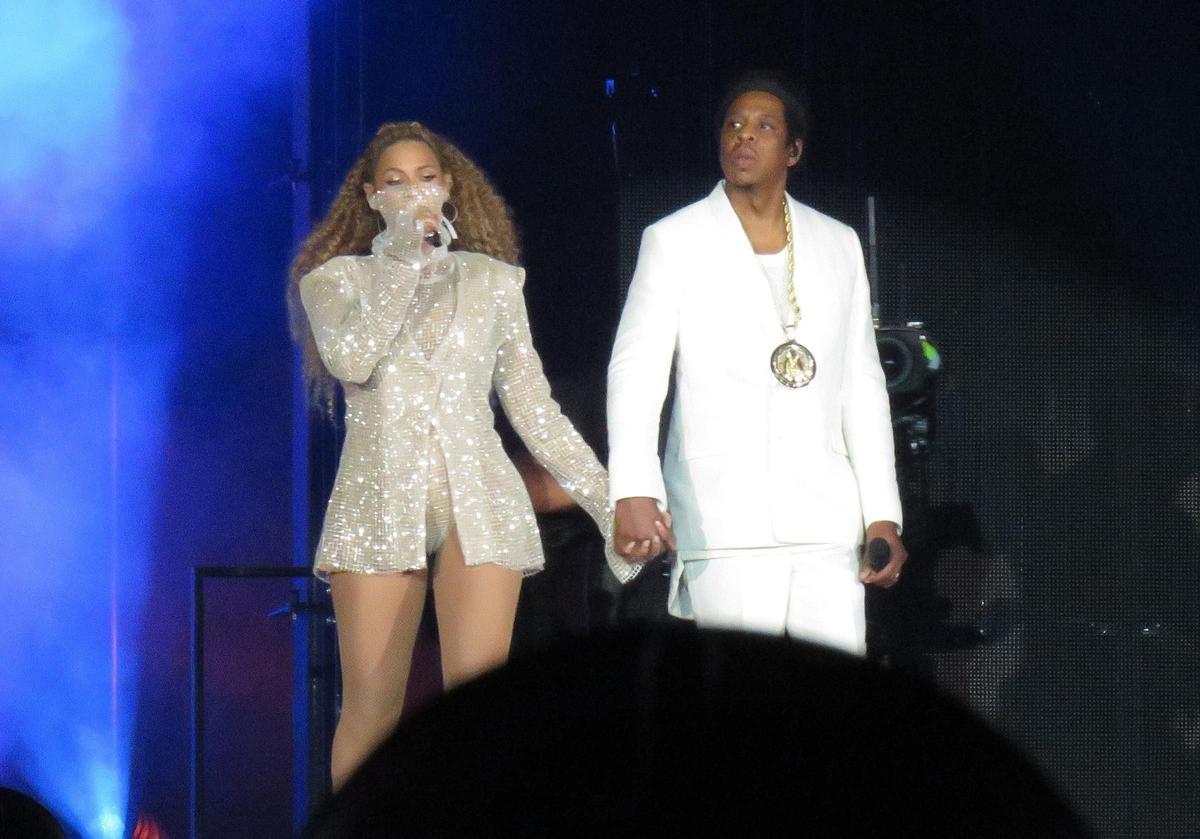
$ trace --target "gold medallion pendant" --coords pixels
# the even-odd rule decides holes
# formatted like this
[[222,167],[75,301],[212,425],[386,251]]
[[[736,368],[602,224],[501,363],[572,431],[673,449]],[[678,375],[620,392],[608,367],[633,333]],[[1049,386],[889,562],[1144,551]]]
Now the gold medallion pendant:
[[789,339],[775,349],[771,357],[771,369],[776,379],[782,384],[790,388],[800,388],[809,384],[816,375],[816,361],[811,352],[804,346],[794,340]]
[[801,310],[796,294],[793,228],[790,208],[785,194],[782,207],[786,234],[786,263],[787,293],[792,315],[790,322],[783,325],[785,341],[772,352],[770,366],[777,381],[786,387],[797,389],[808,385],[816,376],[816,361],[809,349],[795,340],[795,333],[801,318]]

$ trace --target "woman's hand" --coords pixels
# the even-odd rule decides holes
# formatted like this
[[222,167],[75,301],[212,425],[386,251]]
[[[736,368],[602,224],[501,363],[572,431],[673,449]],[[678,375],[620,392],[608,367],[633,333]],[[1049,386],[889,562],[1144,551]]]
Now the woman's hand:
[[390,258],[395,259],[416,270],[420,270],[428,263],[434,247],[427,237],[438,230],[436,220],[429,218],[418,218],[408,215],[397,219],[388,225],[381,235],[382,254]]
[[448,195],[443,186],[431,184],[399,185],[379,190],[370,196],[368,203],[384,219],[385,229],[379,238],[383,255],[402,262],[409,267],[419,270],[428,263],[439,242],[430,241],[438,234],[441,209]]

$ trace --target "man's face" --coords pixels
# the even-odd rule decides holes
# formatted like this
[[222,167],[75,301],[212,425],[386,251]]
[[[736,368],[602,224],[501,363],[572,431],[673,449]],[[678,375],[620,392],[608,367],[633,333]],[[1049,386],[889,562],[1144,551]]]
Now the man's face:
[[748,187],[785,181],[788,169],[799,161],[802,147],[799,141],[789,142],[784,105],[775,95],[759,91],[751,91],[738,96],[727,110],[721,132],[720,164],[727,182],[733,186]]

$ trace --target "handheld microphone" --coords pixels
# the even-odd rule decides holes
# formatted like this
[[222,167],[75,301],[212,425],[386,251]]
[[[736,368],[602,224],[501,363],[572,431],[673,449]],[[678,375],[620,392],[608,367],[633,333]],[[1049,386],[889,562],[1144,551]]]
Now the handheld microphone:
[[442,246],[442,240],[439,231],[436,229],[425,235],[424,241],[430,244],[432,248],[436,250],[438,248]]
[[867,547],[867,559],[869,567],[874,571],[878,571],[885,567],[889,561],[891,556],[891,549],[889,543],[883,538],[876,537],[870,541]]

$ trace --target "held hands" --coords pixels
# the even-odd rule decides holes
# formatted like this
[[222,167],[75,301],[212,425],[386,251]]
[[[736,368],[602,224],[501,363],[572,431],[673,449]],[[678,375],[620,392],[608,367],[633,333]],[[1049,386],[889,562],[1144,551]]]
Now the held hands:
[[865,544],[869,544],[873,539],[878,538],[885,540],[890,548],[890,559],[884,567],[877,571],[867,565],[865,551],[859,576],[860,581],[868,585],[875,585],[887,590],[899,582],[903,567],[909,556],[900,539],[897,525],[889,521],[873,522],[867,529]]
[[674,550],[676,546],[675,538],[670,528],[670,515],[659,510],[655,499],[648,497],[633,497],[618,500],[616,504],[613,535],[615,552],[629,562],[643,563],[653,559],[668,549]]

